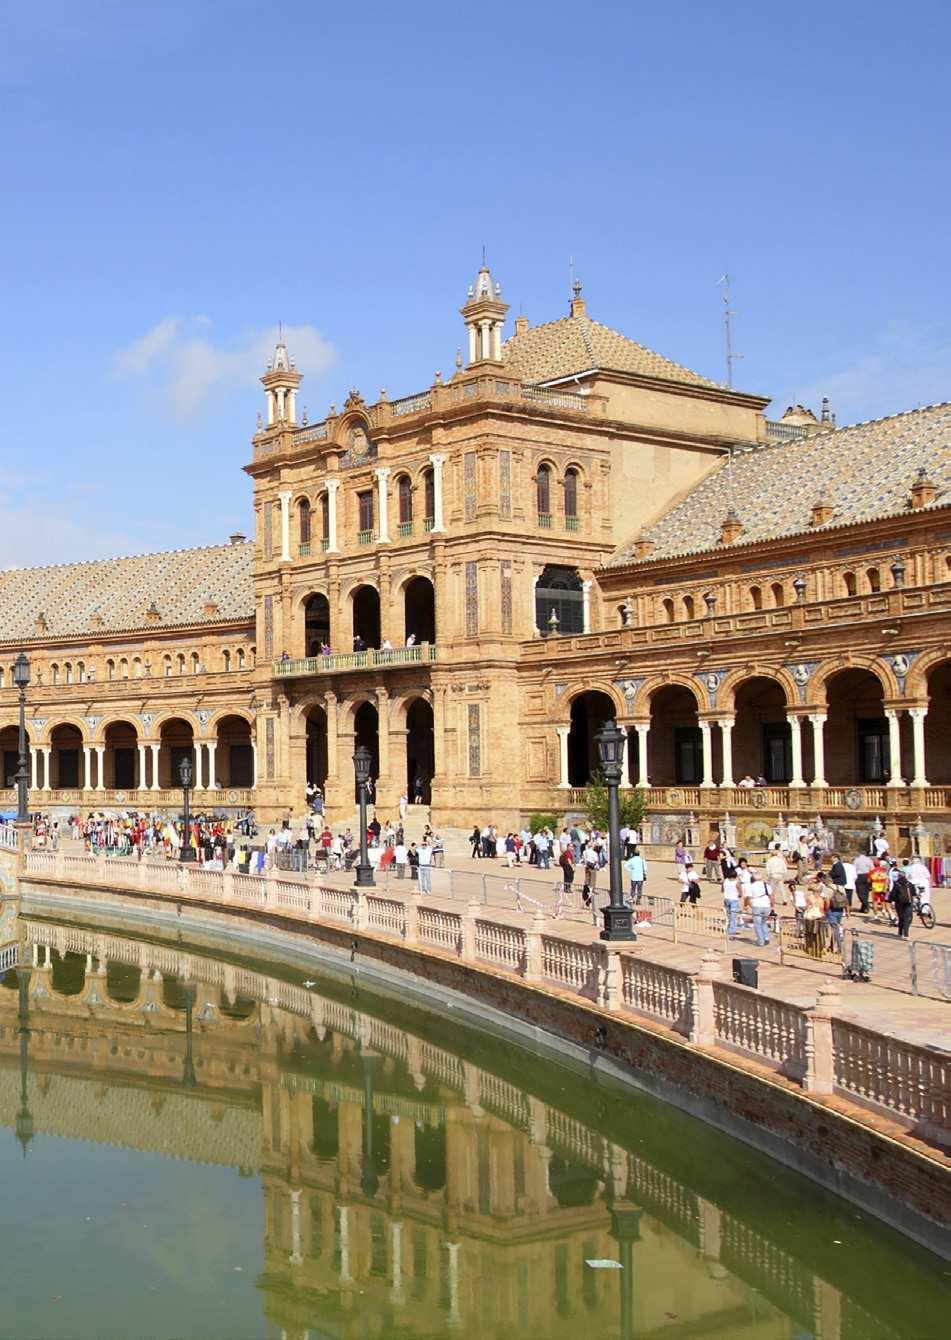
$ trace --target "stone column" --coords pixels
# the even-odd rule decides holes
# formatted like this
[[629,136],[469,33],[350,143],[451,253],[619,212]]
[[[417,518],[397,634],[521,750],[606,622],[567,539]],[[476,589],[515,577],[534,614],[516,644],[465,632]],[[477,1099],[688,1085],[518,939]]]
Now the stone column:
[[477,361],[476,334],[476,328],[474,324],[469,324],[468,329],[469,360],[468,361],[470,365]]
[[569,776],[568,747],[568,740],[570,732],[570,726],[560,726],[555,728],[559,739],[559,765],[560,779],[558,785],[560,789],[566,789],[570,787]]
[[621,767],[621,772],[620,789],[630,789],[631,785],[629,777],[628,754],[630,743],[629,726],[621,725],[621,729],[623,732],[623,738],[620,761]]
[[897,788],[905,785],[902,775],[900,739],[900,709],[885,708],[885,713],[889,729],[889,766],[891,777],[886,785],[891,788]]
[[156,791],[160,790],[159,781],[159,759],[160,743],[151,742],[149,746],[151,751],[152,771],[151,790]]
[[702,779],[700,785],[705,788],[713,787],[711,722],[702,718],[699,723],[702,737]]
[[280,501],[281,517],[281,561],[289,561],[291,557],[290,546],[290,502],[292,495],[290,491],[281,491],[278,496]]
[[328,691],[323,698],[327,721],[327,780],[335,779],[339,776],[338,767],[338,701],[336,695]]
[[340,487],[340,480],[336,478],[327,478],[326,483],[328,502],[328,534],[327,553],[334,553],[339,552],[338,540],[337,511],[337,493]]
[[200,741],[194,740],[193,744],[194,762],[194,786],[196,790],[203,789],[205,784],[203,774],[203,747]]
[[636,722],[635,727],[638,737],[637,787],[645,787],[649,786],[648,755],[648,739],[650,728],[650,722]]
[[52,789],[51,746],[45,744],[41,749],[43,757],[43,783],[42,790],[50,791]]
[[300,1203],[302,1191],[298,1189],[289,1189],[291,1218],[291,1251],[288,1259],[291,1265],[300,1265],[303,1260],[301,1249]]
[[95,746],[97,758],[97,788],[100,792],[105,790],[105,767],[104,762],[105,746]]
[[285,417],[285,388],[279,386],[275,392],[277,400],[277,413],[279,421],[283,421]]
[[255,741],[252,737],[251,745],[252,751],[252,788],[256,787],[258,774],[257,759],[257,746]]
[[445,531],[443,505],[443,467],[447,457],[439,452],[428,456],[433,469],[433,480],[434,510],[432,530],[433,533],[441,533]]
[[809,718],[813,732],[814,777],[811,786],[826,788],[827,783],[824,777],[824,727],[827,717],[825,712],[809,714]]
[[388,532],[388,495],[387,482],[390,472],[389,467],[381,467],[375,470],[378,489],[378,516],[377,539],[378,543],[388,543],[390,538]]
[[791,732],[791,746],[792,776],[790,780],[790,787],[804,787],[802,749],[801,720],[799,716],[786,714],[789,723]]
[[38,746],[29,745],[30,759],[30,789],[34,790],[38,789],[37,777],[38,773],[37,764]]
[[719,723],[721,735],[722,753],[722,774],[721,787],[733,787],[735,783],[733,775],[732,742],[732,731],[735,724],[735,718],[720,718]]
[[587,634],[591,632],[590,607],[590,592],[592,584],[591,580],[587,580],[582,583],[582,589],[583,603],[582,607],[583,613],[583,633]]
[[928,708],[919,706],[907,709],[912,722],[913,732],[913,771],[912,786],[917,787],[925,787],[929,785],[926,776],[925,724]]
[[87,744],[83,744],[84,769],[83,774],[83,789],[92,789],[91,762],[91,746]]
[[144,790],[147,784],[146,779],[146,745],[139,741],[137,746],[138,758],[138,770],[137,789]]
[[217,740],[211,740],[207,742],[208,756],[208,785],[210,789],[217,789],[216,770],[215,758],[217,746]]
[[385,688],[377,688],[376,694],[378,717],[378,732],[379,774],[375,791],[378,805],[382,803],[380,794],[383,787],[388,788],[390,783],[389,694]]

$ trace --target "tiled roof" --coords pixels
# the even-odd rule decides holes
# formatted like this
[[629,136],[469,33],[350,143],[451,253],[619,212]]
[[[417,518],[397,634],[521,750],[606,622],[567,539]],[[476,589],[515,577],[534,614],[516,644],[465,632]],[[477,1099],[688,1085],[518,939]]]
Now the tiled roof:
[[[254,608],[252,573],[254,546],[252,541],[37,568],[0,570],[0,638],[5,642],[137,629],[152,623],[157,627],[253,618]],[[37,631],[37,620],[41,613],[46,620],[46,632]],[[209,601],[217,605],[217,612],[206,614],[203,609]],[[153,601],[159,617],[150,620],[147,613]]]
[[[731,547],[900,513],[907,506],[910,489],[921,466],[937,490],[933,505],[951,502],[951,403],[942,403],[886,418],[735,453],[731,470],[727,458],[660,519],[640,533],[654,545],[646,561],[713,549],[719,545],[720,525],[732,505],[744,529]],[[811,506],[820,498],[834,510],[825,528],[810,525]],[[614,553],[608,567],[633,562],[633,543],[627,543]]]
[[671,361],[585,315],[576,314],[518,332],[502,344],[503,361],[511,374],[527,382],[545,382],[596,368],[631,373],[712,388],[718,384]]

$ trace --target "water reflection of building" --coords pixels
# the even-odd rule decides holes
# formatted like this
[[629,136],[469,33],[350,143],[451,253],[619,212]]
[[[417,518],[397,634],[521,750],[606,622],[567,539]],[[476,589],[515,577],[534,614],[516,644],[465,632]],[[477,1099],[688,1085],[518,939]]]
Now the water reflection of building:
[[[266,974],[156,944],[25,919],[30,1077],[24,1070],[21,975],[8,971],[0,991],[0,1121],[9,1127],[22,1120],[21,1069],[29,1117],[36,1132],[123,1145],[260,1174],[263,1189],[265,1267],[259,1281],[267,1317],[282,1335],[382,1336],[397,1328],[410,1335],[458,1334],[592,1337],[716,1334],[779,1340],[808,1332],[824,1340],[891,1333],[763,1233],[651,1162],[504,1079],[382,1019]],[[591,1269],[591,1259],[624,1260],[627,1270]]]

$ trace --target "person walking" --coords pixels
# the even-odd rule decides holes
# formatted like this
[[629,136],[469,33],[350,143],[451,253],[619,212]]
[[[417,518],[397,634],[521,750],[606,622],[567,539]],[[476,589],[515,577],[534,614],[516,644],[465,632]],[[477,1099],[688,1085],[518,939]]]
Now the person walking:
[[630,883],[630,896],[634,905],[640,904],[643,893],[643,889],[647,874],[647,865],[636,844],[624,864]]
[[774,906],[778,904],[785,904],[787,897],[786,883],[789,874],[787,861],[780,848],[776,846],[768,855],[764,867],[764,874]]
[[711,836],[703,852],[705,878],[712,883],[720,882],[721,875],[720,871],[721,849],[718,837]]
[[843,882],[839,883],[832,879],[828,894],[828,901],[826,913],[826,921],[830,928],[834,946],[837,952],[841,950],[842,944],[842,920],[848,909],[848,897],[845,889],[843,863],[836,858],[833,868],[840,871]]
[[469,838],[471,849],[471,859],[480,859],[482,854],[481,849],[482,841],[481,830],[476,823]]
[[699,901],[701,894],[701,888],[692,861],[688,860],[680,868],[681,893],[680,902],[682,904],[689,901],[693,907]]
[[733,940],[736,936],[740,906],[740,896],[739,883],[735,875],[724,877],[722,884],[723,899],[727,920],[726,934],[729,940]]
[[398,879],[404,879],[406,875],[406,869],[408,861],[408,852],[405,842],[401,837],[394,847],[394,853],[393,860],[396,870],[396,875]]
[[418,859],[418,869],[419,893],[430,893],[432,888],[431,878],[433,851],[429,836],[424,834],[417,851]]
[[575,867],[573,862],[571,850],[570,846],[566,846],[562,849],[558,862],[562,872],[563,884],[563,889],[565,894],[571,894],[575,872]]
[[769,918],[773,910],[772,900],[766,882],[760,878],[756,878],[749,884],[749,900],[757,946],[764,947],[770,943],[770,939],[768,927]]
[[914,905],[913,898],[913,888],[905,873],[900,872],[894,880],[887,899],[894,907],[897,920],[899,938],[910,938],[909,934],[913,916]]

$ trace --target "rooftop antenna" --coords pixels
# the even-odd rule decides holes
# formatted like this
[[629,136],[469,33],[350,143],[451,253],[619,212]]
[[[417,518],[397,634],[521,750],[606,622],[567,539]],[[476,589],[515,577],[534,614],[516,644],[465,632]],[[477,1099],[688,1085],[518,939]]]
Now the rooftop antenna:
[[569,269],[570,289],[573,296],[577,296],[575,293],[575,287],[576,279],[574,258],[570,255],[569,260]]
[[482,249],[482,267],[486,269],[486,246],[483,242]]
[[723,301],[724,307],[725,350],[727,376],[726,383],[730,390],[733,386],[733,365],[736,360],[742,359],[745,355],[734,352],[732,344],[732,318],[736,314],[730,305],[730,279],[728,273],[724,273],[716,283],[724,285]]

